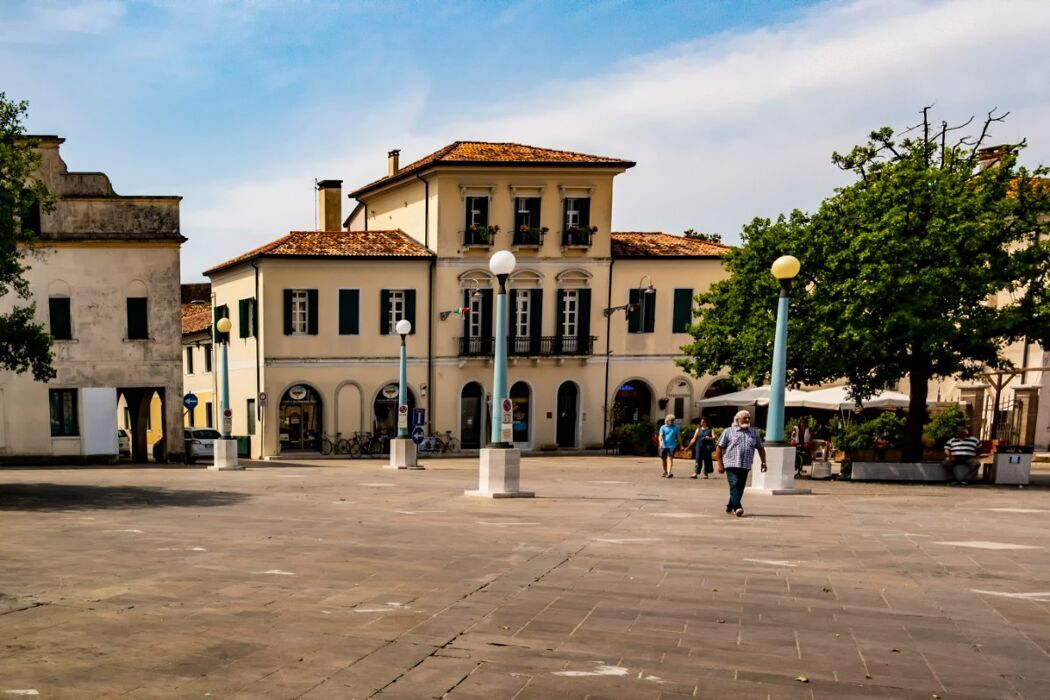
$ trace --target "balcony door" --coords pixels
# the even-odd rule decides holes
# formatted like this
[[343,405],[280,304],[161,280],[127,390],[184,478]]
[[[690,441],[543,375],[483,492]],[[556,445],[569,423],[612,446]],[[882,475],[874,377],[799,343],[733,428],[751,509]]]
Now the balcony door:
[[577,385],[571,381],[566,381],[559,388],[557,398],[557,410],[556,441],[559,447],[572,448],[577,446],[577,432],[579,393]]

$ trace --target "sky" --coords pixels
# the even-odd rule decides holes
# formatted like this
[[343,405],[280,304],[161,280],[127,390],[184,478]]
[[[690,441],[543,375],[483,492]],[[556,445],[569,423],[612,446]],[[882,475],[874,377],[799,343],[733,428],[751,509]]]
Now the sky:
[[314,228],[314,179],[343,179],[346,191],[385,175],[387,150],[400,147],[404,164],[457,140],[509,141],[635,160],[639,165],[615,180],[613,230],[713,231],[735,244],[745,223],[795,209],[811,210],[850,178],[830,163],[831,152],[849,150],[875,128],[913,126],[927,104],[934,119],[956,124],[995,108],[1012,114],[993,128],[989,144],[1029,140],[1022,164],[1050,163],[1050,2],[1040,0],[898,0],[629,2],[625,0],[418,2],[333,0],[1,0],[0,5],[0,89],[10,99],[29,100],[28,131],[64,136],[63,155],[71,170],[104,170],[119,194],[182,195],[183,281],[200,281],[206,268],[293,230]]

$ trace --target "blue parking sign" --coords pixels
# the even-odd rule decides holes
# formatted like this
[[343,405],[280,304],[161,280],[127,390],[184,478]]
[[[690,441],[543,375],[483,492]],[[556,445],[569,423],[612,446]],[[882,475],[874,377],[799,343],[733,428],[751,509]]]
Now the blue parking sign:
[[426,422],[426,409],[418,407],[413,410],[413,426],[424,426]]

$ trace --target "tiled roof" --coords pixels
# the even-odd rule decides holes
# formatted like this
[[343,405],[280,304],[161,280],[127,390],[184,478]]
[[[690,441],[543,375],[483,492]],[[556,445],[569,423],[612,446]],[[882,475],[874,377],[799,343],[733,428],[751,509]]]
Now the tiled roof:
[[720,257],[730,250],[729,246],[693,238],[659,232],[612,232],[611,237],[612,258],[640,258],[663,257],[695,258]]
[[208,275],[258,258],[269,257],[315,258],[351,258],[380,259],[429,258],[434,254],[399,230],[341,231],[294,231],[265,245],[213,267],[204,273]]
[[633,167],[636,163],[624,159],[591,155],[576,152],[543,148],[514,143],[500,143],[469,141],[457,141],[400,169],[395,175],[382,178],[351,192],[350,196],[355,197],[376,187],[400,180],[435,165],[487,165],[498,164],[532,166],[592,166]]
[[210,301],[203,303],[188,303],[182,304],[181,311],[181,315],[182,335],[185,336],[208,331],[211,324],[211,303]]

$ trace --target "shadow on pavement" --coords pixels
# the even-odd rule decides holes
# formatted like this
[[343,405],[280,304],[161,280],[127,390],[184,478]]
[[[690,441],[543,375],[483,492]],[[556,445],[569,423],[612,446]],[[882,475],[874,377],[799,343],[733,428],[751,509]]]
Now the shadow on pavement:
[[104,509],[126,509],[168,507],[209,507],[234,505],[249,499],[249,494],[221,491],[175,490],[133,486],[109,486],[54,484],[46,483],[20,484],[0,484],[0,511],[50,511]]

